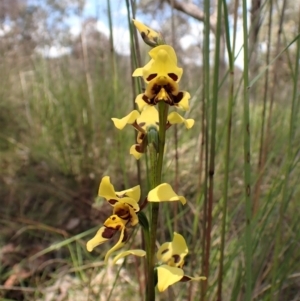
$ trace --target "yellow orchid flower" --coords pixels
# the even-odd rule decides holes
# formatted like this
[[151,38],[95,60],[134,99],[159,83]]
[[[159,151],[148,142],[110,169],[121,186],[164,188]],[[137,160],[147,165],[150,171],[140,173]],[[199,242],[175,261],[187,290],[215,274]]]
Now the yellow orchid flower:
[[126,228],[129,225],[134,226],[138,224],[138,218],[137,213],[140,209],[138,202],[140,198],[141,193],[139,185],[129,189],[124,190],[119,192],[115,191],[114,187],[110,181],[110,177],[106,176],[102,178],[99,188],[98,195],[104,197],[113,208],[113,213],[104,223],[103,227],[101,227],[93,238],[87,242],[87,250],[90,252],[97,246],[109,240],[118,232],[120,232],[120,237],[118,241],[107,253],[105,257],[106,262],[111,253],[120,248],[124,245],[127,239],[127,235]]
[[190,99],[190,94],[185,91],[179,91],[178,83],[182,76],[183,71],[182,68],[177,67],[177,58],[174,49],[168,45],[161,45],[152,49],[149,54],[152,59],[144,67],[136,69],[133,74],[134,77],[138,76],[142,76],[147,85],[145,93],[138,95],[135,102],[140,106],[142,101],[150,105],[155,105],[160,101],[164,101],[172,106],[176,106],[181,109],[187,111],[189,108],[188,100]]
[[152,47],[154,47],[163,42],[163,38],[162,38],[161,34],[153,30],[142,23],[138,21],[133,19],[133,22],[135,26],[140,33],[145,43]]
[[121,130],[128,124],[130,124],[138,131],[137,140],[137,144],[132,145],[130,149],[130,153],[138,160],[146,150],[147,144],[147,132],[150,127],[155,128],[157,131],[159,127],[159,117],[158,112],[156,108],[152,106],[146,106],[141,113],[135,110],[130,113],[122,119],[112,118],[112,120],[117,128]]
[[162,264],[157,269],[158,280],[157,285],[159,291],[162,292],[166,290],[170,286],[177,282],[182,281],[180,282],[193,281],[206,280],[206,277],[192,277],[185,275],[182,269],[184,262],[184,258],[188,253],[188,249],[184,237],[178,233],[174,232],[173,241],[162,244],[158,250],[157,254],[157,258]]
[[186,199],[182,196],[178,196],[174,191],[170,185],[166,183],[164,183],[157,186],[157,187],[153,189],[148,193],[148,198],[147,196],[148,202],[154,202],[173,201],[180,201],[183,205],[186,203]]
[[129,189],[118,192],[116,192],[113,186],[110,181],[110,177],[106,176],[103,177],[99,186],[98,195],[105,198],[108,202],[108,203],[114,207],[113,214],[114,214],[130,222],[131,225],[134,226],[138,223],[138,218],[136,212],[138,212],[140,209],[138,202],[139,202],[141,193],[139,185]]
[[[141,113],[136,110],[133,111],[124,117],[120,119],[116,118],[111,118],[114,123],[115,127],[121,130],[128,124],[132,125],[138,132],[137,137],[137,144],[132,145],[130,148],[130,152],[137,160],[141,158],[142,154],[146,151],[147,143],[147,133],[150,128],[155,128],[158,132],[159,128],[159,117],[157,109],[153,106],[147,105],[141,98],[141,103],[138,103]],[[171,125],[183,123],[189,130],[194,124],[194,119],[186,119],[184,118],[176,112],[172,112],[167,116],[167,121],[166,128],[168,129]]]
[[106,253],[105,260],[106,263],[111,253],[117,250],[123,246],[127,240],[126,225],[128,221],[123,219],[116,215],[112,215],[104,222],[104,226],[100,228],[96,234],[92,239],[87,242],[86,246],[88,251],[92,252],[94,248],[103,243],[109,240],[118,232],[120,232],[120,236],[118,242]]

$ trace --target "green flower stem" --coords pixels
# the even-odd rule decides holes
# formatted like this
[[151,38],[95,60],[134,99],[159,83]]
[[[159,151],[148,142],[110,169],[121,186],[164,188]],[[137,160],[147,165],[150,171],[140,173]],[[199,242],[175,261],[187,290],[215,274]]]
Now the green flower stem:
[[[149,131],[150,135],[148,135],[148,148],[150,156],[150,174],[151,190],[160,184],[161,184],[162,176],[163,157],[164,153],[165,143],[165,136],[167,119],[168,111],[168,105],[163,102],[159,102],[158,106],[159,114],[159,122],[158,145],[155,144],[155,138],[153,138],[152,131]],[[151,207],[150,218],[150,234],[149,251],[147,255],[148,269],[148,280],[147,301],[155,301],[155,285],[154,278],[155,256],[155,250],[157,230],[158,219],[159,211],[159,203],[152,203],[150,209]]]
[[245,257],[245,292],[244,301],[252,301],[252,251],[253,247],[252,242],[252,208],[251,185],[251,176],[250,153],[250,119],[249,96],[249,66],[248,37],[248,32],[247,15],[248,13],[247,0],[242,0],[243,14],[243,23],[244,45],[244,71],[243,75],[244,83],[244,91],[243,114],[244,157],[244,175],[245,197],[245,208],[246,218],[244,251]]
[[167,119],[169,106],[164,102],[160,102],[158,103],[159,117],[159,149],[157,168],[157,179],[158,181],[156,186],[160,184],[161,184],[162,172],[163,160],[165,144],[165,138]]

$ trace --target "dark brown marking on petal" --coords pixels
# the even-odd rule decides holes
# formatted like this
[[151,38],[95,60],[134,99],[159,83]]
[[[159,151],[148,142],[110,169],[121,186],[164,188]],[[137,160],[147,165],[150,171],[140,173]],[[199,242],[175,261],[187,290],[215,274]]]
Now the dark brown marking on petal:
[[112,238],[115,233],[116,233],[116,229],[106,227],[102,234],[101,234],[103,238],[108,239]]
[[129,235],[128,234],[125,228],[124,232],[124,236],[122,240],[122,243],[127,241]]
[[154,73],[155,74],[150,74],[147,78],[147,79],[145,80],[150,81],[156,77],[158,75]]
[[118,216],[124,220],[129,220],[130,218],[130,214],[128,213],[121,215]]
[[118,200],[111,199],[107,201],[112,205],[115,205],[118,201]]
[[114,220],[117,218],[115,217],[110,218],[113,220]]
[[121,194],[120,193],[115,195],[117,195],[117,197],[122,198],[125,196],[125,193]]
[[175,104],[178,104],[183,98],[184,93],[181,91],[175,96],[173,94],[173,99]]
[[170,249],[166,249],[161,252],[162,255],[168,252],[169,250]]
[[158,94],[161,89],[161,86],[156,84],[154,84],[151,90],[152,94]]
[[147,103],[149,103],[149,98],[144,94],[143,93],[142,99]]
[[143,142],[140,144],[136,144],[135,146],[135,150],[139,153],[145,153],[145,147],[143,143]]
[[186,282],[191,281],[191,278],[187,276],[184,275],[181,279],[181,280],[178,281],[182,282]]
[[143,122],[140,122],[138,125],[141,127],[145,125],[147,123]]
[[166,92],[171,93],[175,90],[173,86],[169,83],[168,84],[164,86],[164,87],[166,91]]
[[174,258],[174,263],[179,263],[181,259],[180,255],[176,254],[175,253],[172,257]]
[[176,74],[172,73],[168,73],[168,76],[176,82],[178,80],[178,76]]
[[141,32],[141,36],[143,40],[146,38],[146,33],[145,32]]
[[116,210],[115,209],[115,214],[123,219],[127,219],[129,214],[129,210],[128,210],[121,208]]

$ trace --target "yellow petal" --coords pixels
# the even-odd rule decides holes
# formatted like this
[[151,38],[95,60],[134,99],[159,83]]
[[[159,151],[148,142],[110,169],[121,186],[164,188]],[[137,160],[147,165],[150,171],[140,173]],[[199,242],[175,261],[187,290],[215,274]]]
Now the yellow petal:
[[139,222],[138,216],[137,215],[133,208],[129,207],[130,213],[131,219],[130,217],[130,222],[131,226],[134,226],[138,224]]
[[109,250],[108,251],[106,254],[104,259],[105,263],[107,263],[109,256],[114,252],[119,249],[123,247],[126,241],[123,241],[125,236],[125,228],[126,227],[122,228],[120,235],[120,237],[117,243]]
[[170,58],[173,62],[175,64],[177,64],[177,58],[176,53],[173,47],[169,45],[161,45],[159,46],[154,48],[149,51],[150,58],[151,57],[154,61],[158,57],[160,50],[163,50],[168,53],[168,54]]
[[142,76],[143,74],[143,68],[138,68],[133,72],[132,76],[135,77]]
[[148,201],[151,202],[173,201],[180,201],[183,205],[186,203],[186,199],[182,196],[178,196],[174,191],[170,185],[166,183],[163,183],[158,186],[150,191],[148,194]]
[[114,123],[115,127],[121,130],[128,124],[133,124],[135,121],[140,115],[138,111],[136,110],[134,110],[127,115],[121,119],[116,118],[112,118],[112,120]]
[[86,247],[89,252],[92,252],[95,247],[105,242],[111,238],[116,232],[117,231],[113,229],[109,229],[106,227],[101,227],[93,238],[87,242]]
[[139,185],[136,186],[119,192],[116,192],[116,195],[120,197],[126,196],[131,198],[135,200],[137,203],[140,199],[141,191]]
[[157,109],[153,106],[147,106],[141,113],[140,117],[137,118],[137,124],[146,131],[149,126],[153,126],[157,128],[158,130],[159,118],[159,117]]
[[127,221],[130,220],[131,217],[130,206],[126,204],[119,203],[114,204],[113,215],[116,215],[122,219]]
[[136,151],[136,146],[138,145],[134,144],[136,145],[132,145],[130,149],[130,154],[134,156],[136,160],[139,160],[142,156],[143,154]]
[[112,199],[116,199],[116,193],[113,186],[110,181],[110,177],[108,176],[104,176],[101,181],[99,186],[98,195],[105,198],[107,200]]
[[122,219],[122,218],[115,214],[113,214],[104,222],[104,226],[105,226],[111,229],[115,229],[117,230],[122,228],[126,226],[127,220]]
[[119,203],[125,205],[129,205],[127,206],[133,208],[135,212],[138,212],[139,210],[140,209],[138,204],[137,201],[132,198],[128,197],[125,197],[118,199]]
[[146,255],[146,252],[143,250],[139,249],[136,249],[132,250],[128,250],[120,253],[114,258],[113,263],[114,264],[120,259],[125,257],[129,255],[134,255],[140,257],[142,257]]
[[183,236],[175,232],[174,233],[174,234],[172,242],[168,242],[161,245],[158,250],[157,253],[157,259],[162,262],[166,263],[171,266],[182,267],[184,262],[184,258],[187,254],[188,253],[188,249],[186,243],[186,242]]
[[171,267],[167,265],[162,265],[157,268],[158,278],[157,286],[159,291],[162,292],[166,290],[169,286],[181,280],[184,275],[184,273],[182,269],[174,267]]
[[148,63],[143,69],[143,76],[144,80],[148,83],[153,79],[158,85],[163,85],[170,80],[171,80],[177,83],[180,81],[183,72],[182,68],[177,67],[177,60],[176,55],[174,50],[171,46],[167,45],[162,45],[152,49],[149,53],[153,59],[153,63],[151,60],[151,64]]
[[133,22],[135,26],[140,33],[145,43],[151,46],[156,46],[162,39],[161,35],[157,32],[138,21],[133,19]]
[[143,95],[145,94],[141,94],[137,95],[137,96],[135,100],[136,105],[137,104],[139,111],[141,111],[146,107],[149,105],[143,100]]
[[193,127],[195,121],[192,119],[186,119],[184,118],[176,112],[173,112],[168,115],[168,120],[170,123],[171,124],[177,124],[184,123],[184,124],[188,130],[189,129]]
[[189,104],[190,94],[186,91],[180,91],[176,97],[175,96],[175,100],[176,104],[175,104],[178,108],[183,110],[184,111],[188,111],[189,109]]
[[177,254],[181,256],[185,256],[188,252],[188,248],[185,240],[183,236],[180,234],[176,232],[174,232],[174,234],[172,244],[173,254]]
[[98,195],[103,197],[113,206],[119,202],[123,204],[127,204],[134,208],[136,210],[134,211],[139,211],[139,207],[138,202],[140,198],[140,186],[138,185],[132,188],[118,192],[115,191],[113,186],[110,181],[110,177],[108,176],[104,176],[106,177],[103,177],[99,186]]

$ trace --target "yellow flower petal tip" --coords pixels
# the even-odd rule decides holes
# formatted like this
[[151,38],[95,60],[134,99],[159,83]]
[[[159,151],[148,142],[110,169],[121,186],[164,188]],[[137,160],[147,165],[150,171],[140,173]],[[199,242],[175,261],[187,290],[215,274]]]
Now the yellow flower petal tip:
[[142,23],[138,21],[133,19],[133,22],[138,31],[139,31],[144,42],[150,46],[156,46],[163,41],[161,34],[155,31]]
[[127,115],[121,119],[115,118],[111,118],[114,123],[114,124],[116,128],[121,130],[128,124],[133,124],[135,121],[140,115],[140,113],[136,110],[134,110]]
[[132,145],[130,149],[130,154],[133,155],[136,160],[139,160],[142,156],[143,154],[136,151],[136,146],[139,146],[135,144],[136,145]]
[[139,257],[143,257],[146,256],[146,252],[144,250],[136,249],[134,250],[128,250],[120,253],[116,256],[115,257],[113,260],[113,264],[116,264],[118,260],[125,257],[129,255],[134,255]]
[[181,116],[181,115],[176,112],[173,112],[168,115],[168,120],[170,123],[171,124],[177,124],[184,123],[184,124],[188,130],[189,129],[192,128],[195,122],[194,119],[186,119]]
[[104,176],[101,181],[99,187],[98,192],[98,196],[100,196],[106,198],[106,199],[115,198],[116,194],[113,186],[110,181],[110,177],[108,176]]
[[101,227],[93,238],[87,242],[86,247],[88,251],[88,252],[92,252],[94,248],[110,239],[115,233],[113,229],[112,231],[108,229],[106,228],[108,227]]
[[137,104],[139,111],[141,111],[147,107],[148,106],[146,102],[143,99],[143,95],[145,94],[141,94],[137,95],[137,96],[135,100],[136,105]]
[[173,201],[180,201],[183,205],[186,203],[186,199],[182,196],[178,196],[174,191],[170,185],[166,183],[163,183],[158,186],[150,191],[148,194],[148,201],[150,202],[154,202]]
[[189,109],[189,104],[190,94],[186,91],[180,91],[180,92],[177,97],[177,102],[176,106],[180,109],[184,111],[188,111]]
[[184,273],[182,269],[175,267],[171,267],[167,265],[163,265],[157,268],[158,278],[157,287],[160,292],[162,292],[166,290],[169,286],[174,284],[174,283],[178,282],[184,277]]
[[132,76],[134,77],[138,77],[143,75],[143,68],[138,68],[133,72]]
[[86,245],[86,247],[88,252],[92,252],[94,248],[94,244],[90,241],[88,241]]

